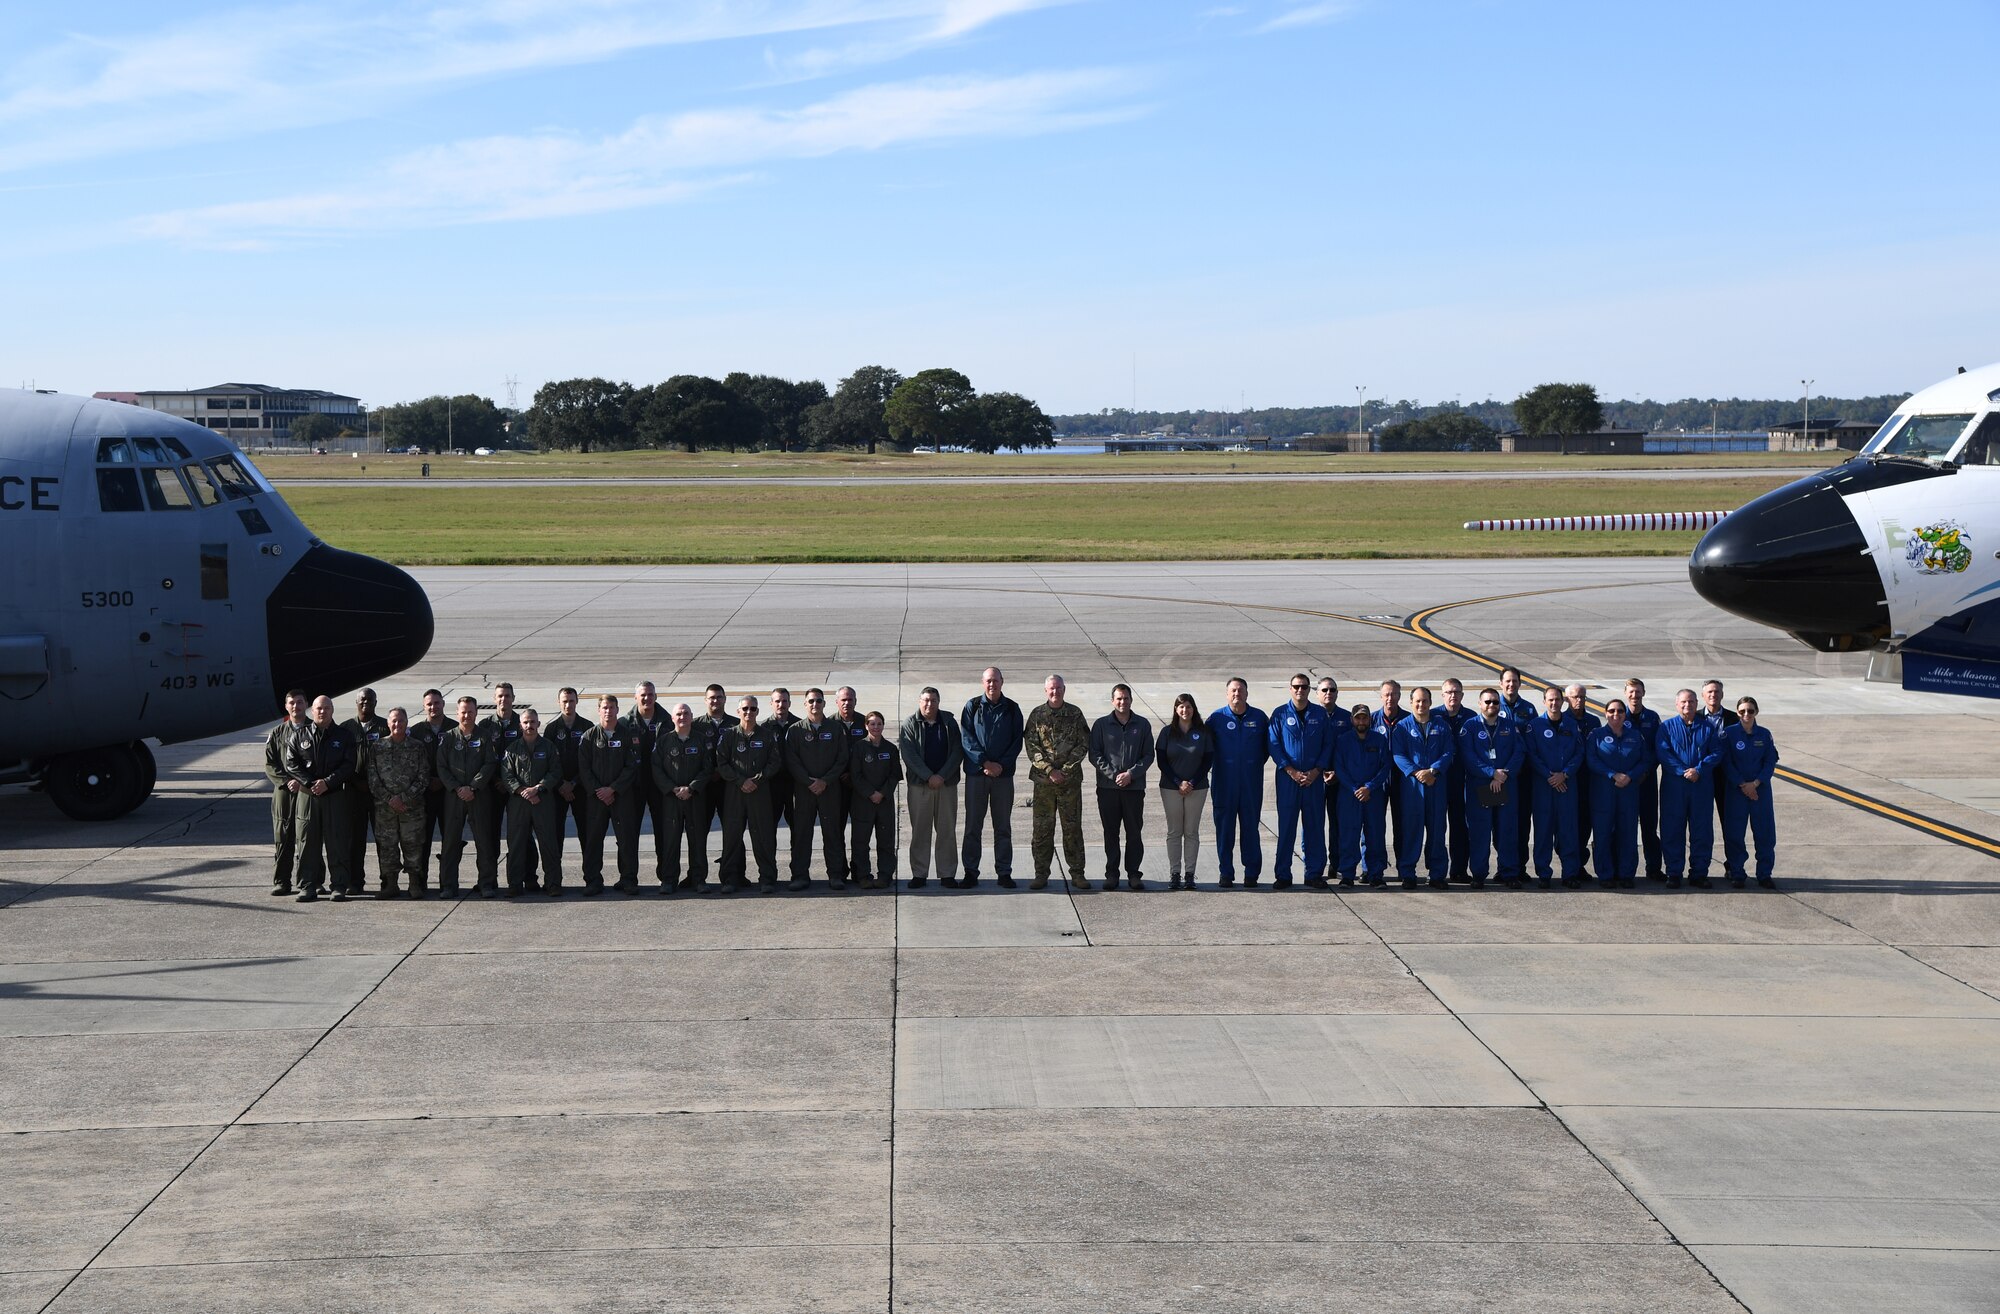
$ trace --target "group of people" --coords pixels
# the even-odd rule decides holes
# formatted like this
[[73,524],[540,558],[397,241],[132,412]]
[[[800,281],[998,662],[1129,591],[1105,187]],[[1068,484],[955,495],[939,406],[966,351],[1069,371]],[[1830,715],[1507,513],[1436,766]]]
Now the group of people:
[[1337,681],[1294,675],[1288,701],[1267,713],[1251,705],[1245,679],[1228,680],[1225,705],[1203,717],[1192,694],[1180,694],[1157,733],[1122,682],[1094,723],[1068,699],[1061,675],[1046,678],[1041,702],[1024,715],[993,666],[955,717],[930,686],[892,736],[881,712],[859,713],[855,689],[806,690],[802,717],[779,687],[768,705],[709,684],[701,715],[685,702],[663,709],[651,681],[637,684],[629,711],[607,693],[585,718],[575,688],[562,688],[547,722],[500,683],[484,717],[477,699],[425,692],[420,720],[398,707],[379,717],[373,689],[359,692],[353,718],[336,722],[331,698],[292,691],[265,744],[276,850],[273,894],[340,901],[365,893],[365,848],[372,828],[379,869],[375,898],[428,897],[434,845],[437,894],[456,898],[469,837],[479,896],[562,895],[566,834],[578,836],[582,893],[603,893],[607,833],[615,845],[613,890],[640,892],[640,831],[651,825],[656,885],[667,895],[708,886],[708,834],[720,818],[719,889],[779,889],[778,822],[790,829],[789,888],[809,889],[815,836],[830,887],[892,888],[898,876],[898,792],[909,827],[908,887],[977,888],[990,830],[992,871],[1000,887],[1015,888],[1012,822],[1018,766],[1026,758],[1032,809],[1030,889],[1048,887],[1061,834],[1062,875],[1072,892],[1090,892],[1082,819],[1083,784],[1091,779],[1103,838],[1103,888],[1143,889],[1145,798],[1157,791],[1164,815],[1169,889],[1195,889],[1204,812],[1211,806],[1219,888],[1260,886],[1264,867],[1261,825],[1267,775],[1274,780],[1278,822],[1273,887],[1386,885],[1392,864],[1404,887],[1555,885],[1635,888],[1638,877],[1708,888],[1717,820],[1722,824],[1725,878],[1745,885],[1754,844],[1755,880],[1773,887],[1775,743],[1748,696],[1727,707],[1719,680],[1679,692],[1666,717],[1645,705],[1645,683],[1635,678],[1596,715],[1581,685],[1547,689],[1538,712],[1511,667],[1467,704],[1460,680],[1409,690],[1384,680],[1377,705],[1340,706]]

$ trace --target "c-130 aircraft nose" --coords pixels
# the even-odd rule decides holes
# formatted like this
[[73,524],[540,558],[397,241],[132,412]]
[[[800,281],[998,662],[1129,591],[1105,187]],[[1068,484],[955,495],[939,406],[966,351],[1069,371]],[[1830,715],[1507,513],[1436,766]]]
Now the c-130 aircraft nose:
[[404,571],[377,559],[317,544],[290,570],[267,600],[267,622],[273,693],[278,698],[288,689],[301,688],[312,696],[331,695],[378,681],[413,666],[425,656],[434,636],[434,615],[422,586]]
[[1731,514],[1702,538],[1689,562],[1690,579],[1697,593],[1711,604],[1751,620],[1782,629],[1823,650],[1866,648],[1889,631],[1886,593],[1858,523],[1831,479],[1815,474],[1761,496]]

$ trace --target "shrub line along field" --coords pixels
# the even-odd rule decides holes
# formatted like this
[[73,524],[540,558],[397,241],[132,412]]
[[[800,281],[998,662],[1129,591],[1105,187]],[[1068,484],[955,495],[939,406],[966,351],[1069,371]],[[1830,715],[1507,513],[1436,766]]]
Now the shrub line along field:
[[570,485],[519,491],[489,487],[303,487],[286,490],[287,500],[313,530],[333,545],[409,565],[709,564],[1492,557],[1686,556],[1698,533],[1491,534],[1462,530],[1469,519],[1651,511],[1730,510],[1785,481],[1769,475],[1686,480],[1669,485],[1622,480],[1482,481],[1477,479],[1279,484],[1172,482],[1141,485],[898,485],[794,488],[742,484],[713,490],[680,486]]
[[1000,455],[879,453],[675,452],[650,450],[604,453],[505,453],[488,458],[368,454],[364,457],[255,454],[258,467],[272,480],[417,478],[427,462],[433,479],[567,478],[852,477],[874,474],[939,478],[1066,474],[1210,474],[1374,473],[1519,471],[1548,469],[1624,471],[1667,469],[1753,470],[1835,464],[1848,453],[1750,452],[1636,457],[1433,453],[1332,454],[1328,453],[1150,453],[1119,456],[1042,454]]

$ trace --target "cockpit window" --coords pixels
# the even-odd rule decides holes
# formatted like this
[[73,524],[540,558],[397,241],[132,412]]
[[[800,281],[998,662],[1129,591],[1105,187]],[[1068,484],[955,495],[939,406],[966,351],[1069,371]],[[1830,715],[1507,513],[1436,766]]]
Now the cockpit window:
[[257,485],[234,457],[224,456],[210,460],[207,464],[213,472],[225,496],[233,499],[251,497],[258,492]]
[[184,444],[176,438],[169,436],[164,436],[159,439],[172,454],[175,460],[184,461],[191,459],[191,454]]
[[131,452],[124,440],[119,438],[101,438],[96,457],[98,464],[131,464],[133,459]]
[[2000,411],[1988,414],[1975,430],[1956,459],[1956,463],[1963,467],[1978,466],[2000,466]]
[[142,468],[138,473],[150,507],[154,510],[193,510],[193,502],[177,471],[171,466],[154,468]]
[[105,512],[143,511],[145,505],[141,495],[137,472],[129,468],[98,468],[97,478],[101,510]]
[[135,436],[130,440],[139,460],[143,462],[159,464],[168,461],[163,448],[156,438],[144,436]]
[[1864,450],[1867,454],[1928,459],[1940,458],[1951,449],[1972,418],[1970,413],[1950,415],[1918,415],[1907,417],[1899,427],[1885,426]]
[[204,507],[216,506],[222,501],[222,493],[210,471],[203,465],[196,463],[187,465],[183,471],[189,485],[193,490],[197,502]]

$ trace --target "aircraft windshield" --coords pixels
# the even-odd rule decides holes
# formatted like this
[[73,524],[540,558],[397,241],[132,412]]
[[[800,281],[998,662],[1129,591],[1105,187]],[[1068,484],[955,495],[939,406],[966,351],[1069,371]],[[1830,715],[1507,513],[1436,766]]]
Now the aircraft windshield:
[[225,496],[233,499],[248,498],[259,492],[257,485],[239,462],[233,456],[223,456],[207,462]]
[[1919,415],[1903,418],[1900,424],[1893,417],[1864,449],[1867,454],[1932,459],[1941,457],[1950,450],[1973,417],[1968,414]]
[[1986,415],[1957,457],[1955,462],[1962,466],[2000,466],[2000,412],[1993,412]]
[[184,466],[184,472],[199,504],[204,507],[218,505],[222,499],[222,493],[210,471],[203,465],[197,463]]

